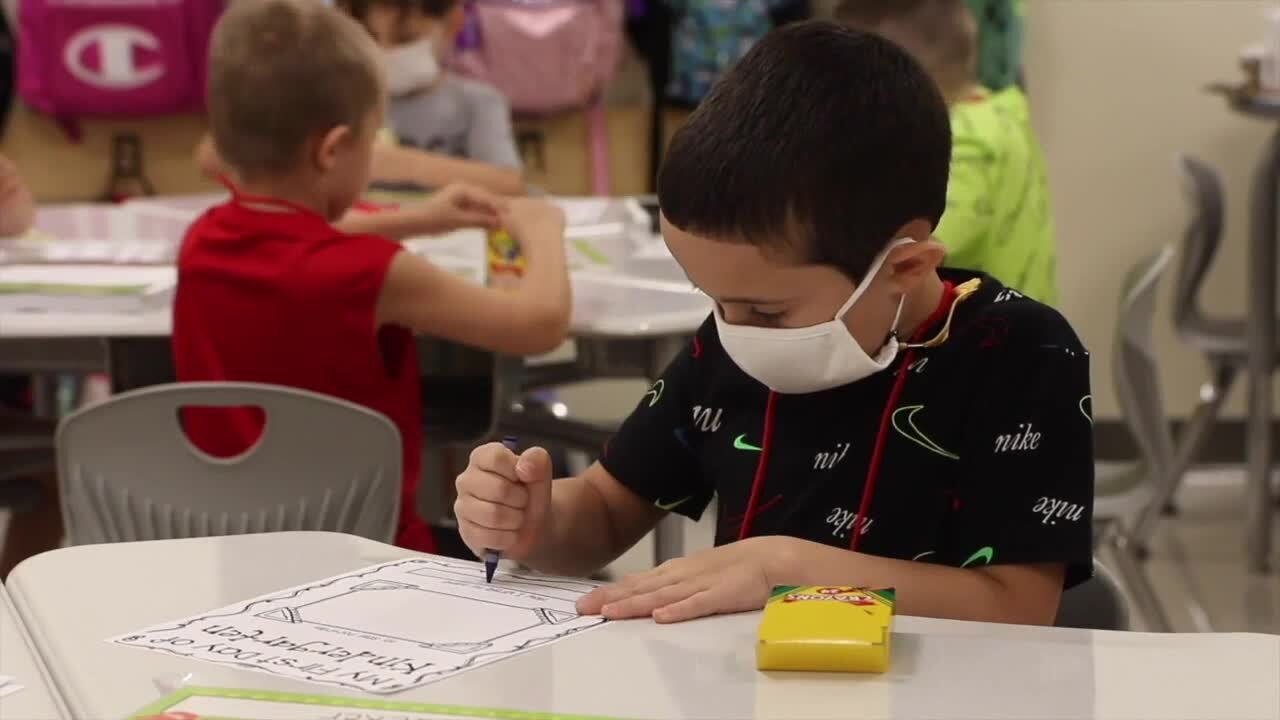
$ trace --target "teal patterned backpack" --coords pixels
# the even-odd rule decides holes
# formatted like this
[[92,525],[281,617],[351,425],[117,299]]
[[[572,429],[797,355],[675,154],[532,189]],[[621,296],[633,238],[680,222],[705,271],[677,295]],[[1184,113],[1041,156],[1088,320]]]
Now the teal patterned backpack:
[[978,77],[981,84],[996,92],[1020,81],[1025,14],[1025,0],[966,0],[978,23],[979,37]]
[[667,98],[695,105],[707,94],[714,83],[761,38],[774,27],[772,12],[798,4],[795,0],[663,0],[675,16],[671,52],[671,71],[667,89]]

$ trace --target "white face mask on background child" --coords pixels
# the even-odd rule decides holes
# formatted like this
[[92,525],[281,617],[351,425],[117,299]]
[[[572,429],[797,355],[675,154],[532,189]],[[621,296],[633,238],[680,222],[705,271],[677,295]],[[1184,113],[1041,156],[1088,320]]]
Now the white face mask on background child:
[[900,298],[888,339],[875,358],[871,358],[849,331],[843,319],[872,282],[891,250],[901,244],[912,242],[908,237],[893,242],[875,259],[862,280],[831,321],[800,328],[768,328],[728,324],[718,306],[714,314],[720,341],[727,354],[744,372],[776,392],[787,394],[800,394],[822,391],[857,381],[886,369],[897,355],[899,344],[895,334],[905,298]]
[[436,39],[431,36],[426,36],[412,42],[385,50],[384,57],[387,72],[388,90],[392,96],[403,96],[430,87],[441,75],[441,67],[436,48]]

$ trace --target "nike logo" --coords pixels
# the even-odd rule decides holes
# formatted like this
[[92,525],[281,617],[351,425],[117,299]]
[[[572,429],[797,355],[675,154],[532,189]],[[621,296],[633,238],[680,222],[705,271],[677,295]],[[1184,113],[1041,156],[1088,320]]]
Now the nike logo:
[[684,428],[674,428],[674,434],[677,440],[684,449],[692,452],[693,450],[690,443]]
[[733,446],[735,449],[745,451],[762,452],[762,448],[749,444],[746,440],[747,435],[745,433],[736,437],[734,441]]
[[1092,399],[1092,395],[1085,395],[1079,402],[1079,408],[1081,413],[1090,424],[1093,425],[1093,420],[1091,412]]
[[650,390],[645,393],[644,397],[649,397],[648,407],[652,407],[658,402],[662,395],[665,387],[665,383],[663,379],[659,379],[652,387]]
[[892,423],[895,430],[908,439],[934,453],[953,460],[960,460],[959,455],[948,451],[929,438],[915,425],[914,420],[915,415],[924,409],[924,405],[902,406],[895,410],[892,417]]
[[985,546],[972,554],[960,567],[966,568],[980,560],[982,561],[983,565],[989,565],[994,557],[994,552],[993,548],[989,546]]
[[689,496],[672,502],[666,503],[662,502],[661,500],[655,501],[654,505],[659,509],[665,511],[670,511],[690,500],[693,496]]

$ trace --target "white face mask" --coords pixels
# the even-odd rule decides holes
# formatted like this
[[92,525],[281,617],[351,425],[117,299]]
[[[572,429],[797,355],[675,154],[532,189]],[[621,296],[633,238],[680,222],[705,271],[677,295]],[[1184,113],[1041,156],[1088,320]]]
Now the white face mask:
[[744,372],[776,392],[787,394],[800,394],[822,391],[857,381],[886,369],[897,355],[899,344],[895,334],[905,298],[900,299],[888,339],[875,358],[870,357],[849,331],[843,319],[872,282],[890,251],[899,245],[913,241],[908,238],[901,238],[891,243],[874,261],[863,279],[831,321],[803,328],[767,328],[728,324],[717,306],[714,314],[720,341],[728,355]]
[[434,38],[427,36],[412,42],[385,50],[384,57],[387,74],[388,90],[393,97],[403,96],[431,86],[438,78],[441,72],[440,62],[436,54]]

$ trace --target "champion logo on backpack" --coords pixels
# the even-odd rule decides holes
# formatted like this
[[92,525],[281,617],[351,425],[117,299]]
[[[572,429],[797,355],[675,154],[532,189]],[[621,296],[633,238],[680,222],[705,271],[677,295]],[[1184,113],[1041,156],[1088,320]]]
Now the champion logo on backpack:
[[160,57],[161,43],[155,35],[139,27],[115,24],[89,26],[72,36],[64,47],[63,61],[68,71],[82,82],[102,89],[117,90],[138,88],[160,79],[165,74],[165,66]]
[[228,0],[19,0],[18,91],[30,107],[59,121],[73,139],[79,136],[79,117],[137,117],[204,111],[210,35]]

